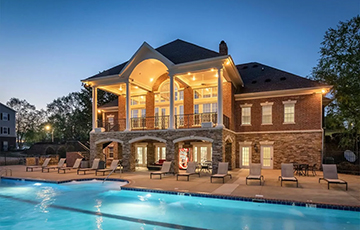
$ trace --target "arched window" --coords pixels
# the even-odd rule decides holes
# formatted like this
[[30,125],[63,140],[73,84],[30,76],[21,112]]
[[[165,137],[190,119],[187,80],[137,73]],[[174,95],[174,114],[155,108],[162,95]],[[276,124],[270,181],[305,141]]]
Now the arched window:
[[[169,102],[170,100],[170,81],[168,80],[161,85],[159,89],[159,93],[154,97],[156,97],[155,100],[157,102]],[[177,83],[173,84],[175,85],[175,96],[174,101],[183,100],[183,91],[178,92],[178,85]]]

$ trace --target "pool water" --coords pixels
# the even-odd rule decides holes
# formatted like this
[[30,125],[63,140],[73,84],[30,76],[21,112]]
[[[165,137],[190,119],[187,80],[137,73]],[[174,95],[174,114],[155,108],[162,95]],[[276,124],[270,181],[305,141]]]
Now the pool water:
[[98,181],[72,182],[61,184],[57,184],[21,181],[2,179],[0,183],[0,229],[105,229],[244,229],[264,229],[269,230],[274,229],[354,229],[358,230],[360,225],[360,212],[344,211],[269,204],[194,197],[120,190],[119,187],[125,184],[124,182],[104,182]]

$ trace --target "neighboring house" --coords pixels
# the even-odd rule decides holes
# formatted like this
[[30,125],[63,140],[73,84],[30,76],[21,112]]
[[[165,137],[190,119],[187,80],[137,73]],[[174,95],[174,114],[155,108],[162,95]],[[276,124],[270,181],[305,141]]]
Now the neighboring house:
[[7,151],[10,149],[14,149],[16,146],[16,131],[15,126],[16,122],[15,115],[16,112],[12,109],[5,105],[1,103],[0,104],[0,151]]
[[[104,159],[104,153],[108,159],[119,158],[123,160],[124,170],[135,171],[135,165],[145,166],[161,159],[172,160],[177,166],[186,159],[184,153],[188,152],[187,159],[201,163],[211,160],[215,173],[218,162],[227,161],[231,168],[247,168],[251,162],[261,163],[263,168],[280,168],[282,162],[316,163],[320,166],[323,141],[322,117],[323,109],[323,97],[331,87],[257,62],[236,65],[228,52],[227,44],[222,41],[217,52],[180,40],[176,40],[155,49],[145,42],[128,61],[81,81],[93,87],[93,130],[90,135],[90,150],[91,158],[99,157]],[[101,107],[97,107],[97,88],[118,95],[118,99]]]

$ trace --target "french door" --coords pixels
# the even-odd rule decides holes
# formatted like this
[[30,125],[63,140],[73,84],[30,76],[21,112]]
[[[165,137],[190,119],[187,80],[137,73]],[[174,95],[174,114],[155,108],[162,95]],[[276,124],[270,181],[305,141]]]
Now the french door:
[[262,168],[267,169],[273,169],[273,147],[272,145],[267,146],[265,145],[266,146],[261,146],[261,164]]

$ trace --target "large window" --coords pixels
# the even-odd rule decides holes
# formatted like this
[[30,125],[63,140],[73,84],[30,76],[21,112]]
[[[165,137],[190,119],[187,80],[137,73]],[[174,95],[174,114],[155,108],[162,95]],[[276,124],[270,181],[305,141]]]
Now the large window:
[[194,107],[194,112],[195,114],[204,113],[216,113],[217,111],[217,103],[206,103],[204,104],[195,104]]
[[261,103],[262,109],[262,124],[264,125],[268,124],[272,124],[272,107],[273,103],[269,103],[268,102],[264,103]]
[[[155,96],[155,103],[168,102],[170,101],[170,82],[168,81],[164,83],[160,86],[159,93],[158,92]],[[178,90],[178,87],[175,83],[174,92],[175,96],[174,100],[176,101],[180,101],[183,100],[184,96],[184,94],[183,90]]]
[[136,118],[140,116],[138,116],[138,113],[139,115],[138,110],[132,110],[131,112],[131,116],[132,118]]
[[284,107],[284,124],[294,124],[295,122],[295,105],[296,101],[292,101],[288,100],[290,101],[283,101]]
[[217,96],[217,87],[211,87],[207,88],[197,89],[194,91],[194,99],[209,98],[216,98]]
[[131,99],[131,105],[145,105],[146,101],[146,97],[144,96],[132,96]]

